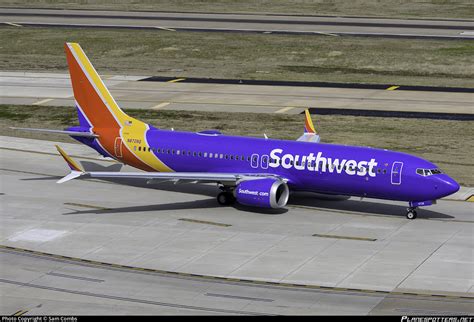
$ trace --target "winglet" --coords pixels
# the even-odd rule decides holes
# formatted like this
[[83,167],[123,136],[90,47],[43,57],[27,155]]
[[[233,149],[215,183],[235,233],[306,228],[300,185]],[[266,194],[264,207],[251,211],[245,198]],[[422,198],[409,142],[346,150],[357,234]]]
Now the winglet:
[[78,164],[75,160],[74,160],[68,155],[66,153],[60,146],[56,145],[55,145],[58,151],[64,159],[72,171],[80,172],[84,172],[84,171]]
[[307,142],[314,143],[318,143],[320,142],[320,138],[316,131],[312,121],[309,109],[305,109],[305,129],[303,135],[298,138],[297,141]]
[[79,177],[85,174],[85,172],[73,171],[70,172],[70,173],[61,179],[56,182],[60,184],[66,182]]
[[315,134],[317,133],[314,127],[309,110],[310,109],[306,109],[305,112],[305,133],[311,133]]

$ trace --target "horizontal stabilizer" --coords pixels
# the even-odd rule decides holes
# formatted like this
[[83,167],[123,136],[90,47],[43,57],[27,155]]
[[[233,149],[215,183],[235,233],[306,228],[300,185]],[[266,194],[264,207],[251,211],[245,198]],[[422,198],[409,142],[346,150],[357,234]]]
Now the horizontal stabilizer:
[[32,131],[48,133],[63,134],[79,137],[95,137],[93,138],[100,137],[96,134],[87,132],[81,132],[62,130],[44,129],[32,128],[28,128],[10,127],[10,129],[28,131]]

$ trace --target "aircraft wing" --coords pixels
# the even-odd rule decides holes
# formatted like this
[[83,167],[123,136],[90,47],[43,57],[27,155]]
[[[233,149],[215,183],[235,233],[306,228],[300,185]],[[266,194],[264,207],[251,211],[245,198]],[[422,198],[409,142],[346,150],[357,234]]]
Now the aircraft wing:
[[259,179],[266,177],[280,179],[278,180],[286,181],[287,180],[276,175],[262,173],[264,174],[255,174],[251,173],[247,174],[239,173],[220,173],[198,172],[109,172],[95,171],[87,172],[82,169],[79,164],[66,154],[60,147],[55,145],[59,152],[67,163],[71,170],[69,174],[56,182],[59,183],[63,183],[76,178],[82,177],[87,178],[110,179],[140,179],[147,180],[147,183],[160,183],[164,182],[185,183],[216,183],[236,184],[241,181]]
[[314,126],[308,109],[306,109],[305,112],[305,129],[304,134],[297,139],[297,141],[316,143],[320,142],[320,137],[317,133]]
[[10,129],[26,131],[42,132],[47,133],[64,134],[79,137],[95,137],[93,138],[99,137],[99,136],[93,133],[86,132],[82,132],[63,130],[44,129],[36,128],[28,128],[10,127]]

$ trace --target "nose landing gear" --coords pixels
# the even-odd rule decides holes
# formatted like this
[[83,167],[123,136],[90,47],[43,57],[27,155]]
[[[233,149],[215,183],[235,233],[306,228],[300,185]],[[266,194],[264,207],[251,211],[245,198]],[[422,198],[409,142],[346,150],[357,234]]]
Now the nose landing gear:
[[406,218],[412,220],[417,218],[417,216],[416,207],[411,207],[407,208],[407,211]]

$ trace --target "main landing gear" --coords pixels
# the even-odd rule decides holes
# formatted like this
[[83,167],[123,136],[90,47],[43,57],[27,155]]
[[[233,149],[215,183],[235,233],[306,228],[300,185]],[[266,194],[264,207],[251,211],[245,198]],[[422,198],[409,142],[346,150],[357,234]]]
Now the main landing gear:
[[229,205],[233,204],[236,200],[232,192],[230,191],[222,191],[224,192],[220,192],[217,196],[217,200],[220,205]]
[[417,217],[416,207],[410,207],[406,209],[408,210],[407,211],[406,218],[412,220],[412,219],[416,219]]

